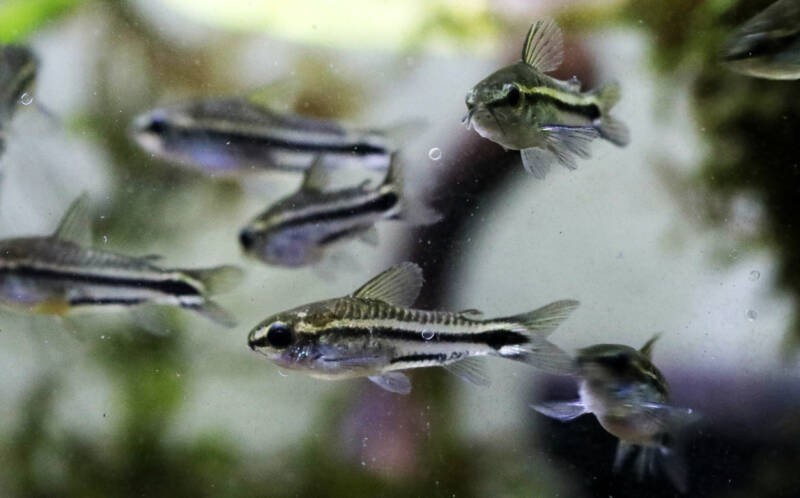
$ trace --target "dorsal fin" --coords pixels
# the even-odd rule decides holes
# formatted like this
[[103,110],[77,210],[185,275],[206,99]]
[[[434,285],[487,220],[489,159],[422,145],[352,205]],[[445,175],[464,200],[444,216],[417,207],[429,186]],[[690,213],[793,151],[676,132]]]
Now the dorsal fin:
[[328,186],[330,181],[330,177],[321,154],[315,158],[315,159],[305,174],[303,182],[301,185],[301,190],[312,192],[323,192]]
[[354,292],[352,296],[357,298],[378,300],[398,306],[411,306],[418,296],[424,281],[421,268],[413,262],[403,262],[386,270],[366,283]]
[[563,36],[560,29],[553,19],[545,18],[537,21],[532,25],[528,32],[522,51],[522,60],[529,65],[540,71],[546,73],[555,70],[561,65],[563,58]]
[[52,236],[59,239],[72,242],[81,245],[90,245],[92,241],[91,222],[89,214],[89,195],[85,192],[72,202]]
[[252,92],[247,96],[247,100],[252,104],[259,107],[277,112],[290,112],[293,108],[301,91],[301,89],[296,78],[286,76],[273,80],[260,88]]
[[662,333],[656,333],[653,337],[648,340],[641,348],[639,351],[640,353],[649,359],[651,359],[652,354],[652,350],[656,341],[658,340]]

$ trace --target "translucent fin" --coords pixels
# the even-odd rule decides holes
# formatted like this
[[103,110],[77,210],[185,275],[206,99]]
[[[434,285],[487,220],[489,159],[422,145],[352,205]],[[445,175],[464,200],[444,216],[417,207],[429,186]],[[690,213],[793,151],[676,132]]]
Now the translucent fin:
[[598,130],[592,126],[581,127],[575,126],[555,126],[550,125],[539,128],[544,135],[550,150],[556,156],[559,163],[571,170],[576,169],[574,158],[576,156],[585,159],[590,157],[591,152],[590,148],[591,142],[599,136]]
[[364,242],[372,246],[379,246],[379,237],[377,229],[374,225],[359,234],[358,238]]
[[527,363],[532,366],[543,371],[559,375],[576,375],[576,368],[572,358],[554,344],[544,338],[554,331],[569,315],[578,305],[578,301],[570,300],[564,300],[555,302],[531,312],[504,318],[498,320],[516,322],[520,328],[514,331],[519,332],[526,332],[528,336],[528,342],[523,344],[502,347],[498,352],[502,357]]
[[89,212],[89,195],[85,192],[74,200],[61,220],[58,227],[52,236],[59,239],[72,242],[81,245],[87,246],[91,244],[92,238],[91,226]]
[[560,300],[547,305],[530,312],[503,318],[498,320],[510,321],[518,324],[526,330],[545,337],[551,334],[580,304],[578,300]]
[[572,401],[564,401],[544,402],[530,405],[531,408],[544,415],[562,421],[570,421],[584,414],[588,413],[581,399]]
[[661,470],[667,478],[679,492],[684,493],[688,492],[688,483],[687,466],[684,459],[677,450],[668,448],[662,446],[656,449],[658,452],[656,456],[660,463]]
[[253,105],[278,112],[291,112],[302,89],[295,78],[287,77],[283,77],[274,80],[254,91],[249,95],[247,100]]
[[137,306],[130,309],[130,313],[133,321],[143,329],[154,335],[161,336],[165,336],[171,332],[169,328],[170,318],[169,314],[172,309],[165,306],[145,305]]
[[205,288],[205,293],[209,295],[213,295],[230,291],[240,283],[244,275],[243,271],[236,266],[228,265],[225,265],[216,267],[203,269],[177,270],[201,282]]
[[630,141],[630,136],[628,128],[626,125],[612,116],[607,115],[596,122],[595,127],[602,138],[618,146],[623,147],[627,145]]
[[475,357],[471,357],[443,366],[447,371],[460,378],[472,384],[483,387],[488,387],[491,383],[486,373],[485,362],[483,358]]
[[617,104],[621,97],[621,88],[618,82],[612,81],[604,85],[593,91],[592,94],[596,96],[599,102],[598,105],[602,114],[606,114]]
[[393,393],[404,394],[409,394],[411,390],[411,386],[410,379],[405,374],[398,372],[389,372],[382,375],[376,376],[369,376],[368,379],[382,388]]
[[550,151],[536,147],[521,149],[521,156],[524,168],[536,178],[541,180],[545,178],[550,169],[550,165],[559,159]]
[[393,154],[390,166],[383,184],[385,186],[389,186],[399,193],[400,197],[400,210],[395,214],[392,217],[401,219],[412,225],[428,225],[433,224],[441,220],[442,216],[434,209],[428,206],[420,199],[415,198],[412,191],[405,182],[403,174],[403,170],[397,158],[397,154]]
[[390,143],[388,148],[390,152],[395,152],[422,133],[428,126],[426,121],[418,119],[402,122],[385,128],[379,133],[387,138]]
[[403,262],[386,270],[366,283],[352,294],[353,297],[365,299],[374,299],[398,306],[411,306],[418,296],[424,281],[421,268],[413,262]]
[[649,359],[651,359],[652,354],[652,350],[656,341],[660,338],[661,334],[657,333],[643,345],[641,349],[639,350],[642,355]]
[[231,314],[216,303],[207,299],[201,306],[193,306],[188,308],[198,313],[212,321],[218,324],[230,328],[237,326],[237,321]]
[[552,71],[558,68],[561,64],[563,60],[563,36],[560,29],[554,20],[547,18],[536,21],[528,31],[522,51],[522,60],[529,65],[544,73]]
[[623,441],[619,441],[617,447],[614,461],[612,469],[614,473],[619,473],[622,469],[628,460],[637,450],[638,446]]
[[458,314],[464,316],[468,318],[475,319],[481,318],[483,316],[483,312],[477,309],[466,309],[458,312]]
[[321,155],[316,157],[310,167],[306,172],[300,189],[309,192],[323,192],[328,186],[330,182],[330,177]]

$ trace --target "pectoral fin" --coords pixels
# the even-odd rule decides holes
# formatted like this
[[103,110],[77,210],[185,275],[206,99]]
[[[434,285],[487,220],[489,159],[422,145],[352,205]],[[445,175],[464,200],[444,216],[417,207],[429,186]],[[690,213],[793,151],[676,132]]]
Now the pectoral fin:
[[557,419],[561,421],[567,421],[572,420],[586,413],[588,413],[582,401],[578,400],[572,401],[564,401],[544,402],[530,405],[533,409],[540,413],[549,417]]
[[382,388],[393,393],[404,394],[409,394],[411,390],[411,386],[410,379],[404,374],[400,372],[390,372],[377,376],[369,376],[368,379]]
[[571,170],[576,169],[574,155],[584,159],[589,158],[591,153],[590,145],[593,140],[599,137],[599,132],[594,126],[570,126],[548,125],[540,128],[540,130],[544,135],[549,149],[556,157],[559,163]]

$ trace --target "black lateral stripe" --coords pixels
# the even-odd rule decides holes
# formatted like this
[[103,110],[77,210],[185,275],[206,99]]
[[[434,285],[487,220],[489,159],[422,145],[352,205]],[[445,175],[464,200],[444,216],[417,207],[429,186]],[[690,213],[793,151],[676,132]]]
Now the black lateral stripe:
[[566,103],[554,97],[548,95],[536,94],[535,96],[526,94],[526,98],[531,99],[534,101],[544,101],[552,104],[561,111],[576,113],[582,115],[591,120],[595,120],[601,116],[598,106],[594,104],[576,105]]
[[48,269],[36,268],[28,266],[20,266],[12,269],[0,267],[0,274],[16,274],[21,276],[55,280],[68,280],[82,283],[126,287],[140,287],[155,290],[167,294],[177,296],[197,296],[201,295],[198,289],[186,282],[178,280],[153,280],[74,273]]
[[338,208],[298,217],[278,224],[278,227],[282,227],[303,224],[319,223],[334,220],[368,214],[380,214],[389,211],[396,206],[399,201],[398,195],[391,191],[387,191],[364,203],[353,207]]
[[267,148],[277,148],[295,152],[312,152],[352,154],[357,156],[376,155],[385,155],[389,153],[386,148],[377,146],[364,142],[357,142],[348,144],[330,143],[313,143],[300,140],[294,141],[263,135],[248,133],[233,133],[229,131],[218,131],[210,128],[200,129],[173,127],[168,125],[166,133],[170,133],[170,127],[175,132],[190,138],[201,135],[203,139],[226,142],[235,145],[255,146]]
[[390,364],[405,362],[418,362],[433,361],[444,362],[447,358],[447,354],[443,353],[439,353],[435,354],[415,354],[398,357],[390,360]]
[[142,298],[96,298],[82,297],[72,299],[68,302],[71,306],[92,305],[136,305],[144,303],[146,300]]
[[437,332],[433,326],[433,337],[425,339],[420,332],[383,327],[360,328],[354,327],[331,328],[322,330],[319,334],[336,334],[348,337],[358,337],[366,335],[381,338],[425,343],[432,342],[469,343],[487,345],[496,350],[508,345],[520,345],[529,343],[529,338],[523,333],[502,329],[493,330],[477,333],[445,333]]

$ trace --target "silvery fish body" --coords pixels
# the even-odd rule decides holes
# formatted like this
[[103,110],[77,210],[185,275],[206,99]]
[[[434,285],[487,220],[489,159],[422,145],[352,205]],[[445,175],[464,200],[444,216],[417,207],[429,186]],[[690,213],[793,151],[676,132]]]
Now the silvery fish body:
[[5,135],[4,129],[12,118],[17,109],[21,99],[34,83],[38,66],[38,60],[30,49],[24,46],[16,45],[7,45],[0,47],[0,154],[4,149],[5,145],[4,141]]
[[350,129],[336,122],[277,112],[252,99],[232,97],[193,101],[161,107],[141,115],[134,120],[131,132],[137,143],[147,151],[162,158],[196,168],[210,174],[265,169],[306,171],[317,157],[323,156],[328,166],[334,166],[344,163],[353,163],[370,168],[386,169],[397,145],[390,132]]
[[85,196],[75,201],[65,216],[56,232],[51,236],[14,238],[0,241],[0,302],[32,312],[62,315],[81,308],[133,307],[147,304],[175,306],[195,311],[223,325],[231,326],[235,323],[231,316],[210,299],[209,295],[235,284],[241,273],[237,268],[228,266],[192,270],[164,269],[154,264],[152,257],[138,258],[87,248],[83,243],[90,238]]
[[327,170],[322,161],[318,161],[309,169],[299,190],[271,206],[240,231],[240,244],[245,252],[269,264],[291,267],[309,265],[320,261],[328,248],[341,241],[357,237],[377,244],[375,224],[383,220],[398,219],[414,224],[429,224],[440,220],[439,214],[405,191],[400,166],[394,159],[383,183],[374,188],[364,185],[329,191]]
[[722,48],[721,60],[730,68],[745,75],[769,79],[792,80],[800,78],[800,0],[779,0],[738,28]]
[[626,126],[608,114],[620,97],[619,86],[615,82],[592,92],[581,92],[577,79],[566,83],[544,74],[556,69],[561,63],[563,56],[563,43],[561,31],[551,19],[537,21],[529,30],[522,52],[522,60],[497,71],[475,85],[466,97],[467,115],[463,118],[467,127],[474,128],[479,135],[495,142],[507,149],[520,150],[524,167],[538,178],[544,178],[551,164],[557,162],[570,169],[575,169],[575,156],[587,159],[590,155],[589,145],[595,138],[601,137],[619,146],[625,146],[629,140]]
[[650,359],[657,334],[639,350],[624,345],[612,344],[600,344],[579,351],[576,360],[579,378],[579,400],[563,402],[546,402],[531,406],[544,415],[566,421],[587,413],[594,413],[603,428],[620,440],[613,470],[619,471],[631,455],[638,450],[636,469],[640,480],[646,474],[655,474],[660,464],[667,476],[679,490],[685,490],[686,478],[684,466],[675,453],[673,436],[682,426],[691,420],[692,410],[671,406],[667,381]]
[[252,330],[248,337],[248,346],[264,355],[283,368],[303,371],[311,376],[326,379],[366,377],[383,388],[394,392],[407,393],[411,388],[409,378],[399,371],[414,368],[441,366],[472,383],[483,385],[488,383],[477,357],[494,356],[520,361],[549,372],[561,374],[573,372],[572,362],[566,354],[545,338],[578,306],[577,301],[568,300],[555,302],[532,312],[503,318],[482,319],[477,311],[451,312],[410,309],[422,286],[422,270],[414,263],[402,263],[387,270],[371,280],[349,296],[312,303],[267,318]]

